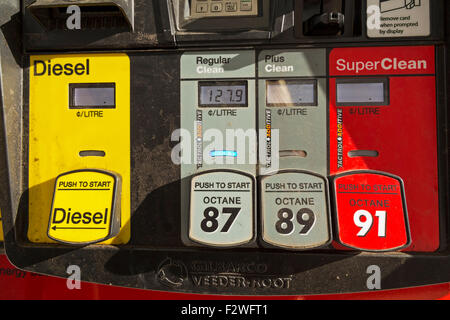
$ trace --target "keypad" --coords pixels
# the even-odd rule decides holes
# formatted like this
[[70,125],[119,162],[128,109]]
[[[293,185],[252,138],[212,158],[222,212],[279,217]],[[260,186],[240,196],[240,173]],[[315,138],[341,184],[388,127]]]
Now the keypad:
[[191,18],[211,17],[242,16],[253,16],[257,15],[258,11],[258,0],[236,0],[232,1],[228,0],[191,0]]

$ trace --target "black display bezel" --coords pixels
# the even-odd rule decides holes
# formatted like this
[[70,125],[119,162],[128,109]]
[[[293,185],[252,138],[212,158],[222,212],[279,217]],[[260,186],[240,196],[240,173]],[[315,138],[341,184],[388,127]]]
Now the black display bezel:
[[[116,109],[116,83],[69,83],[69,109]],[[114,88],[114,103],[111,105],[75,105],[75,90],[80,88]]]
[[[365,78],[356,77],[352,78],[348,78],[340,79],[341,78],[336,79],[336,88],[335,92],[336,106],[386,106],[390,105],[390,85],[389,78],[385,77]],[[384,100],[381,102],[369,102],[365,101],[351,102],[338,102],[338,84],[360,84],[362,83],[366,84],[373,83],[383,83],[383,90]]]
[[[230,109],[241,108],[248,108],[248,81],[198,81],[198,107],[203,108],[226,108]],[[223,86],[245,86],[245,103],[243,104],[201,104],[201,91],[202,87],[210,87],[213,86],[218,86],[216,87]]]
[[[317,79],[295,79],[291,80],[287,79],[285,80],[266,80],[266,106],[269,107],[293,107],[304,106],[302,107],[309,106],[318,106],[318,90]],[[283,102],[277,103],[269,103],[268,98],[268,88],[271,82],[272,83],[276,83],[280,84],[283,82],[286,84],[297,84],[301,85],[308,84],[312,84],[314,87],[314,93],[313,102],[311,103],[281,103]]]

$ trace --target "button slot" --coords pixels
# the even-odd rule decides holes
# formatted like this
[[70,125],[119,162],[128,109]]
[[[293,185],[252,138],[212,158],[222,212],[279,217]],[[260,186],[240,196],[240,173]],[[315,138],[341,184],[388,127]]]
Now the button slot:
[[379,152],[374,150],[353,150],[348,152],[348,157],[352,158],[361,157],[377,157],[379,156]]
[[82,150],[84,151],[80,151],[79,154],[80,157],[105,157],[106,154],[105,151],[99,150]]
[[280,158],[287,157],[297,157],[306,158],[307,156],[307,152],[304,150],[280,150],[279,152],[279,156]]

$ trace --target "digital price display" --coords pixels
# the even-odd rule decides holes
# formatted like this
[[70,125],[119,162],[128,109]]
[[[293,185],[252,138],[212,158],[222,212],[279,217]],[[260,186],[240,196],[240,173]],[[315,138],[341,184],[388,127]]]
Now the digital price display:
[[266,82],[266,103],[268,107],[298,106],[317,106],[317,80],[277,80],[273,81],[271,80]]
[[69,108],[73,109],[86,108],[115,108],[115,83],[80,83],[78,84],[69,84]]
[[237,107],[247,107],[248,105],[247,93],[248,89],[247,82],[245,81],[240,81],[236,82],[199,82],[199,107],[221,107],[225,108],[230,107],[234,108]]
[[337,81],[337,86],[336,90],[337,94],[336,100],[338,106],[352,106],[359,105],[363,106],[378,105],[389,105],[388,84],[388,79],[370,80],[371,79],[364,80],[360,79],[356,80],[354,79],[343,79]]

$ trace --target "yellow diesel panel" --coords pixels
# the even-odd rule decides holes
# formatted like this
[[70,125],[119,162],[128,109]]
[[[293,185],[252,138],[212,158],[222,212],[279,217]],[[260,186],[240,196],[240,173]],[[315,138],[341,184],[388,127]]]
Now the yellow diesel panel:
[[[117,236],[103,242],[105,244],[123,244],[129,241],[130,235],[130,68],[129,57],[124,54],[70,54],[65,55],[38,55],[30,57],[29,120],[29,216],[28,237],[31,242],[40,243],[51,243],[55,241],[48,237],[47,232],[51,233],[49,226],[55,180],[59,175],[72,171],[87,169],[97,169],[115,173],[121,178],[120,199],[120,231]],[[98,207],[89,208],[90,191],[71,191],[72,192],[87,192],[79,201],[88,201],[77,206],[86,211],[97,212]],[[63,237],[66,242],[83,242],[82,236],[68,228],[67,234]],[[78,200],[74,197],[65,199],[75,206]],[[69,191],[64,197],[70,196]]]

